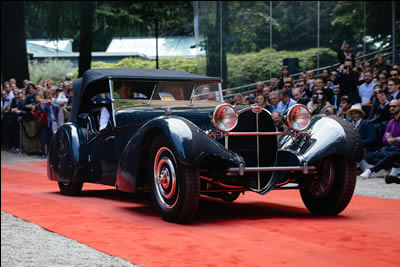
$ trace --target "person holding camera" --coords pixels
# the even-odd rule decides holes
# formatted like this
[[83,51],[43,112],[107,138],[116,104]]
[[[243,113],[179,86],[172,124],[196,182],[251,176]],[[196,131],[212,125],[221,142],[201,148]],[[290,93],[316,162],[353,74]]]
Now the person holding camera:
[[332,83],[341,85],[340,86],[341,92],[341,96],[345,95],[349,96],[353,104],[357,103],[361,103],[361,98],[358,92],[359,78],[359,73],[355,71],[353,71],[353,67],[352,62],[350,59],[346,59],[344,63],[339,67],[338,74]]
[[355,55],[351,53],[351,51],[352,49],[350,44],[349,44],[345,41],[344,40],[340,48],[337,52],[337,57],[340,63],[340,64],[344,64],[345,60],[347,60],[347,59],[352,61],[352,65],[355,66]]
[[317,86],[314,86],[314,94],[312,95],[312,99],[308,102],[307,107],[311,113],[312,115],[319,114],[324,114],[329,115],[336,114],[336,110],[334,106],[328,101],[328,98],[325,91],[326,90],[321,87]]
[[29,155],[34,155],[40,153],[40,142],[41,136],[38,135],[41,133],[40,120],[34,119],[33,115],[37,108],[36,104],[36,95],[37,97],[36,86],[33,84],[28,84],[27,94],[25,99],[22,105],[21,110],[26,112],[25,113],[22,118],[22,128],[23,138],[22,139],[25,152]]

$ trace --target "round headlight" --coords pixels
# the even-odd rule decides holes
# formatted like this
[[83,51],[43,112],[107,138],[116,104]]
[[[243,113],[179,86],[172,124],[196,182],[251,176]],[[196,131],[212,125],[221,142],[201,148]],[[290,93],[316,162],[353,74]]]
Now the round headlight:
[[309,125],[311,116],[309,111],[304,105],[299,104],[295,105],[294,105],[287,110],[286,115],[286,121],[288,125],[292,130],[299,131],[303,130]]
[[221,131],[226,132],[233,130],[236,126],[238,121],[238,114],[235,108],[229,104],[222,104],[218,106],[217,106],[214,111],[212,117],[212,121],[214,125],[217,129]]

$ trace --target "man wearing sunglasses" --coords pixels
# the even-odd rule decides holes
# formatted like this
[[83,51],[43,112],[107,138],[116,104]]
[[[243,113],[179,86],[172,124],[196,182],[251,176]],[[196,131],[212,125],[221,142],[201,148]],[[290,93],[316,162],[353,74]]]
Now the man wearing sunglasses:
[[[392,114],[393,118],[387,125],[382,141],[383,147],[377,152],[373,152],[366,154],[365,161],[369,164],[375,165],[381,160],[390,155],[394,152],[400,152],[400,101],[397,99],[392,99],[389,104],[390,113]],[[372,169],[366,169],[360,176],[364,178],[369,178],[372,172]]]
[[283,87],[284,88],[279,91],[281,99],[281,100],[278,105],[277,110],[282,115],[285,110],[294,105],[297,103],[295,100],[290,97],[290,95],[292,88],[292,83],[290,82],[285,82]]
[[388,94],[387,82],[388,74],[384,72],[383,72],[379,73],[379,74],[377,78],[377,83],[381,84],[380,85],[380,88],[386,93],[384,94]]
[[399,74],[400,72],[398,69],[394,68],[393,67],[390,71],[390,77],[393,78],[400,78]]

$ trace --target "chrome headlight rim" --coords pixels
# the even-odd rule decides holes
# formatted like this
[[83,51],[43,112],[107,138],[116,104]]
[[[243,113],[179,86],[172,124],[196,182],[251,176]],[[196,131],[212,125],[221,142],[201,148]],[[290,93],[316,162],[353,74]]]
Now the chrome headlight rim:
[[[231,131],[237,126],[238,122],[238,115],[239,117],[237,110],[231,105],[227,103],[222,103],[215,108],[212,114],[212,122],[213,124],[219,131],[224,132],[229,132]],[[235,122],[233,126],[229,128],[223,129],[222,128],[218,126],[216,115],[217,115],[217,111],[223,107],[227,107],[233,110],[234,112]]]
[[[297,132],[305,130],[309,125],[311,120],[311,114],[307,107],[305,105],[299,104],[295,104],[287,109],[284,113],[284,121],[289,128]],[[308,120],[307,125],[301,128],[297,128],[293,126],[293,122],[290,121],[291,114],[294,109],[296,109],[297,108],[301,108],[305,110],[308,114]]]

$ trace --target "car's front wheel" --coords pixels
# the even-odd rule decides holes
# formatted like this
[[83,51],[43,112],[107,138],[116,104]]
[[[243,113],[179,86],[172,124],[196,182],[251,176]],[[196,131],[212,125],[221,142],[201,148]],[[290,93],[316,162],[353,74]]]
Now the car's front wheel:
[[165,136],[157,136],[151,146],[150,153],[149,167],[152,186],[152,197],[162,217],[167,221],[178,223],[182,223],[189,222],[194,216],[197,210],[200,196],[200,180],[198,168],[184,165],[178,163],[169,143]]
[[329,157],[321,160],[318,166],[318,177],[307,179],[300,191],[302,199],[306,207],[312,214],[328,216],[333,216],[338,214],[346,208],[350,201],[353,195],[355,187],[357,174],[356,173],[356,166],[354,162],[351,162],[340,157]]

